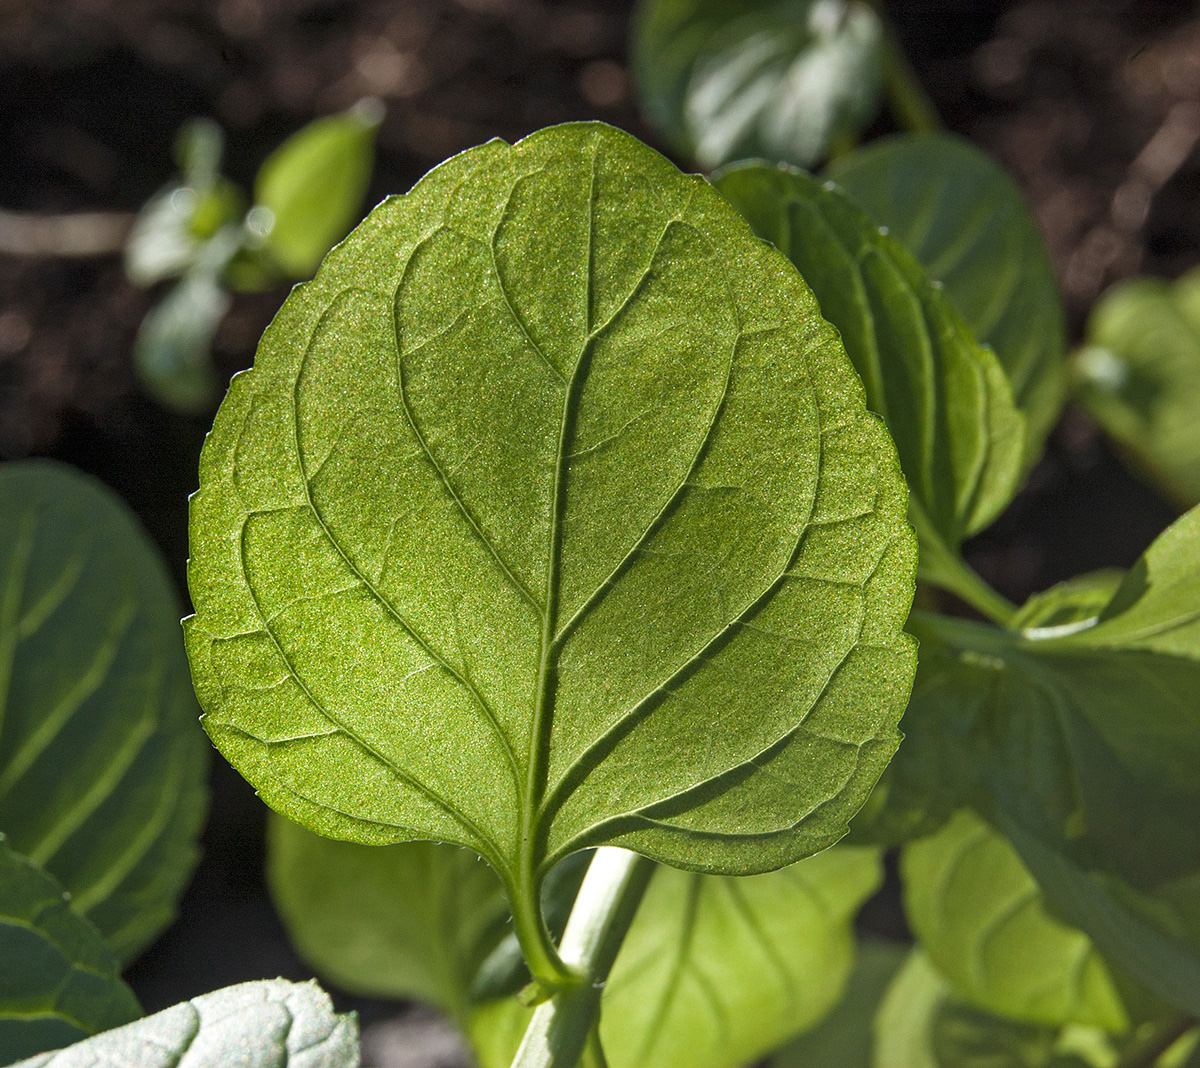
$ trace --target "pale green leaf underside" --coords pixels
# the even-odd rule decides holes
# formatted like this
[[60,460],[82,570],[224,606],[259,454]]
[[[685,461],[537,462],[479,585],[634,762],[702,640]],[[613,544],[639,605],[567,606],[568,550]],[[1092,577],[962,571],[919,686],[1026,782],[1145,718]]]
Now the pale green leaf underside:
[[[841,996],[855,957],[852,921],[861,904],[879,885],[882,875],[877,850],[837,847],[779,871],[739,878],[700,875],[658,867],[606,984],[601,1009],[601,1039],[611,1068],[737,1068],[753,1061],[825,1016]],[[483,1068],[504,1068],[510,1061],[529,1013],[511,1001],[483,1005],[470,1028]]]
[[835,325],[865,385],[869,406],[884,418],[895,441],[910,489],[910,517],[921,540],[921,573],[933,581],[964,538],[982,528],[1002,510],[1018,488],[1024,442],[1023,421],[995,355],[978,345],[943,293],[932,285],[912,255],[880,229],[840,191],[802,172],[758,163],[736,164],[716,177],[716,185],[763,238],[771,241],[790,258],[815,292],[825,317]]
[[857,0],[644,0],[634,22],[632,46],[642,108],[674,147],[706,169],[749,155],[809,165],[825,157],[835,137],[855,134],[870,121],[878,107],[881,85],[881,25],[873,9]]
[[1005,838],[965,809],[937,833],[906,846],[902,865],[907,916],[923,949],[964,998],[983,1009],[1012,1018],[1050,1025],[1081,1023],[1121,1033],[1130,1022],[1107,965],[1088,938],[1048,912],[1036,882]]
[[683,867],[742,872],[777,867],[837,840],[893,751],[914,657],[901,628],[911,597],[913,550],[894,453],[881,426],[866,410],[851,367],[800,278],[699,178],[689,178],[629,136],[596,123],[550,128],[514,146],[497,141],[459,155],[374,212],[288,300],[263,340],[253,371],[235,379],[206,446],[192,514],[190,657],[209,735],[273,807],[328,836],[375,844],[425,837],[467,845],[488,858],[509,885],[526,885],[571,851],[611,841]]
[[211,1068],[218,1065],[245,1068],[359,1068],[358,1027],[354,1015],[335,1015],[329,997],[314,983],[294,983],[276,979],[239,984],[193,998],[148,1017],[78,1043],[63,1050],[20,1061],[14,1068]]
[[1133,280],[1111,290],[1094,306],[1087,324],[1085,346],[1074,359],[1076,395],[1085,408],[1151,478],[1187,507],[1200,502],[1200,437],[1195,430],[1200,418],[1200,272],[1193,271],[1173,282],[1147,278]]
[[14,847],[49,872],[71,892],[75,909],[94,923],[120,958],[132,957],[168,923],[197,857],[196,840],[206,807],[205,777],[208,747],[196,723],[197,711],[181,641],[177,599],[159,555],[128,510],[102,485],[59,464],[30,461],[0,466],[0,828]]
[[1026,464],[1031,466],[1041,454],[1043,441],[1057,419],[1063,401],[1066,343],[1064,315],[1050,256],[1027,206],[1011,178],[980,150],[957,137],[905,135],[878,140],[831,163],[829,173],[873,219],[913,253],[933,278],[944,284],[947,296],[964,318],[976,338],[994,348],[1027,424]]
[[0,835],[0,1063],[8,1064],[15,1060],[69,1044],[87,1036],[135,1019],[141,1011],[134,995],[120,979],[118,963],[94,926],[74,912],[61,885],[17,852]]
[[268,877],[274,902],[296,948],[319,975],[346,990],[370,996],[421,1000],[465,1022],[470,988],[480,966],[504,936],[509,925],[508,907],[497,875],[472,852],[443,843],[412,842],[379,848],[323,838],[275,815],[269,824]]

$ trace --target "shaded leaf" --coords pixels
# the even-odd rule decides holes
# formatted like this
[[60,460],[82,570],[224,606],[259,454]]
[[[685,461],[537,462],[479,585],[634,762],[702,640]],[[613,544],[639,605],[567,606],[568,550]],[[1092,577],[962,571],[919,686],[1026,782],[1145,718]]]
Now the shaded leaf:
[[274,222],[265,237],[264,247],[290,278],[308,278],[328,250],[347,233],[358,217],[373,167],[375,134],[384,113],[378,100],[366,100],[342,114],[314,120],[284,142],[265,160],[256,177],[254,191],[255,205],[270,211]]
[[1018,488],[1023,442],[1023,424],[997,359],[974,341],[961,318],[908,252],[880,230],[839,190],[798,171],[751,163],[735,165],[714,177],[716,185],[761,236],[785,252],[814,290],[826,318],[838,328],[851,358],[864,381],[869,405],[884,418],[895,441],[910,489],[909,515],[921,542],[920,574],[930,581],[953,584],[954,558],[963,539],[982,528],[1002,510]]
[[269,825],[268,877],[274,902],[298,952],[322,975],[348,991],[377,997],[410,998],[432,1004],[460,1020],[465,1018],[469,989],[476,973],[504,935],[509,916],[501,885],[492,870],[468,850],[439,843],[415,842],[376,848],[322,838],[275,815]]
[[963,998],[992,1013],[1028,1022],[1055,1025],[1082,1023],[1119,1033],[1128,1029],[1131,1022],[1108,966],[1086,935],[1048,913],[1037,884],[1004,837],[964,809],[938,833],[906,846],[902,866],[907,914],[922,948]]
[[856,135],[873,117],[879,105],[882,79],[882,31],[877,14],[860,0],[644,0],[636,17],[631,43],[642,108],[675,149],[707,169],[748,155],[809,165],[823,158],[837,139]]
[[459,155],[377,210],[287,302],[265,337],[252,372],[235,379],[206,445],[192,519],[190,654],[210,736],[274,808],[323,834],[373,845],[424,837],[468,845],[494,864],[514,900],[531,903],[545,873],[569,853],[609,841],[696,870],[751,872],[776,867],[835,842],[893,752],[912,665],[912,643],[900,630],[912,595],[913,549],[895,457],[880,423],[867,413],[851,367],[800,278],[699,178],[688,178],[632,137],[596,123],[546,129],[513,147],[497,141]]
[[196,997],[138,1021],[80,1042],[59,1052],[41,1055],[18,1063],[13,1068],[207,1068],[220,1064],[242,1068],[359,1068],[358,1027],[354,1015],[335,1015],[328,997],[315,983],[294,983],[276,979],[239,984]]
[[141,1011],[135,997],[119,976],[119,964],[94,926],[74,912],[61,885],[26,858],[12,850],[0,834],[0,1064],[70,1044],[78,1039],[135,1019]]
[[[635,1068],[652,1064],[659,1068],[733,1068],[747,1063],[825,1017],[842,995],[854,959],[853,918],[864,900],[878,888],[882,875],[877,851],[838,847],[791,866],[768,874],[739,878],[708,876],[657,868],[605,988],[601,1004],[601,1039],[611,1068]],[[483,1068],[505,1068],[520,1041],[528,1012],[511,1000],[483,1005],[472,1022],[471,1033]]]
[[1017,406],[1027,418],[1026,466],[1031,466],[1041,455],[1044,439],[1058,418],[1064,394],[1066,341],[1064,315],[1052,264],[1045,243],[1022,196],[1012,179],[984,153],[965,140],[948,135],[904,136],[879,139],[832,162],[828,172],[874,220],[914,254],[933,278],[939,281],[977,339],[993,348],[1010,382]]
[[1085,345],[1074,362],[1076,394],[1082,404],[1151,479],[1187,507],[1200,502],[1200,437],[1195,430],[1200,417],[1200,271],[1193,271],[1173,282],[1143,278],[1124,283],[1107,292],[1091,311],[1086,330]]
[[856,948],[854,965],[843,996],[831,1013],[814,1028],[794,1039],[770,1058],[769,1068],[873,1068],[874,1036],[871,1024],[881,1000],[892,979],[910,954],[908,948],[898,944],[875,941],[862,941]]
[[40,460],[0,466],[0,826],[13,846],[60,881],[71,892],[74,909],[94,923],[120,958],[127,961],[167,925],[197,857],[196,841],[206,804],[205,778],[208,746],[196,723],[196,709],[179,632],[177,598],[159,556],[131,513],[102,484],[60,465]]

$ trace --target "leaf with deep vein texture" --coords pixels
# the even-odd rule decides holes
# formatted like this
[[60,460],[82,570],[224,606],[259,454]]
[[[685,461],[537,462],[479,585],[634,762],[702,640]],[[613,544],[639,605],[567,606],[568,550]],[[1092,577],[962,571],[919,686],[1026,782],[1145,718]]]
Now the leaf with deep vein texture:
[[937,279],[978,340],[992,346],[1008,377],[1017,405],[1027,419],[1026,465],[1031,466],[1040,457],[1044,440],[1059,415],[1064,394],[1066,340],[1064,314],[1049,253],[1025,202],[1012,179],[985,154],[965,140],[946,135],[903,135],[877,140],[832,162],[828,172],[872,218],[915,255],[933,279]]
[[882,33],[878,15],[862,0],[643,0],[633,26],[632,51],[643,110],[676,150],[707,169],[749,155],[809,165],[825,157],[836,139],[856,136],[877,111],[881,89]]
[[59,880],[71,894],[74,908],[96,925],[118,957],[127,961],[169,923],[197,856],[196,842],[206,805],[207,744],[196,722],[197,710],[180,637],[178,600],[158,553],[126,507],[96,481],[55,463],[28,461],[0,466],[0,827],[14,847]]
[[137,1018],[141,1011],[135,996],[120,979],[118,963],[94,926],[74,912],[61,885],[26,858],[12,850],[0,834],[0,1064],[71,1044],[79,1039]]
[[314,983],[294,983],[276,979],[239,984],[196,997],[138,1021],[95,1036],[59,1051],[21,1061],[11,1068],[213,1068],[218,1065],[245,1068],[359,1068],[358,1027],[354,1016],[334,1014],[329,997]]
[[1149,477],[1187,507],[1200,502],[1200,439],[1195,430],[1200,417],[1200,271],[1192,271],[1173,282],[1141,277],[1112,288],[1092,309],[1087,323],[1085,344],[1073,360],[1074,380],[1077,399]]
[[480,967],[503,939],[509,924],[508,907],[497,875],[472,852],[443,843],[413,842],[380,848],[322,838],[275,815],[268,826],[268,875],[273,898],[295,947],[319,975],[352,992],[376,997],[409,998],[431,1003],[462,1022],[466,1017],[470,988]]
[[200,490],[192,501],[190,582],[197,613],[186,626],[193,673],[210,737],[274,808],[324,835],[373,845],[427,837],[468,846],[486,857],[525,904],[557,860],[586,847],[613,842],[681,867],[741,874],[776,868],[837,841],[893,752],[913,666],[913,645],[901,629],[911,602],[914,548],[896,456],[881,424],[867,412],[853,369],[802,280],[701,178],[686,176],[630,136],[600,124],[574,124],[466,151],[434,170],[407,195],[386,201],[327,259],[313,282],[294,291],[263,339],[253,370],[235,379],[203,452]]
[[1035,881],[1004,837],[965,809],[936,834],[907,845],[902,866],[907,914],[920,945],[965,999],[988,1011],[1011,1018],[1049,1025],[1086,1024],[1117,1033],[1127,1030],[1131,1021],[1109,967],[1086,936],[1049,913]]
[[824,316],[838,328],[848,353],[864,381],[869,405],[884,418],[895,441],[910,489],[910,518],[920,537],[920,574],[934,583],[957,571],[950,561],[963,539],[993,520],[1018,489],[1024,443],[1023,418],[1014,406],[1011,391],[996,356],[977,343],[942,291],[934,287],[912,255],[883,232],[841,191],[800,171],[751,162],[734,165],[713,178],[717,186],[762,237],[774,243],[794,263],[816,294]]
[[[853,918],[861,905],[879,886],[883,875],[877,850],[839,846],[779,871],[743,878],[707,876],[658,867],[617,959],[602,998],[600,1031],[607,1062],[614,1068],[732,1068],[749,1063],[824,1017],[840,999],[854,960]],[[482,1005],[470,1029],[481,1063],[487,1068],[502,1068],[509,1064],[529,1014],[510,1000]]]

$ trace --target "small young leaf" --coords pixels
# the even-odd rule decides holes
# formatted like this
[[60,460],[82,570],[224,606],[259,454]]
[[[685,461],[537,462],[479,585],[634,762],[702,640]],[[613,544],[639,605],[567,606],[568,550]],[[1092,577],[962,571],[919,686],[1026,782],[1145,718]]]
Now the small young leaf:
[[1031,465],[1040,456],[1044,439],[1058,417],[1064,397],[1066,340],[1064,314],[1049,253],[1025,202],[1012,179],[978,148],[955,136],[902,136],[880,139],[831,163],[828,174],[880,225],[915,255],[931,276],[945,285],[945,292],[978,340],[993,348],[1010,382],[1017,405],[1027,419],[1026,465]]
[[119,976],[119,964],[94,926],[74,912],[61,885],[26,858],[12,850],[0,834],[0,1063],[6,1063],[69,1044],[94,1033],[134,1020],[142,1012],[135,997]]
[[417,841],[378,849],[322,838],[275,815],[269,825],[268,874],[273,898],[298,952],[323,976],[349,991],[377,997],[410,998],[432,1004],[465,1023],[469,990],[479,968],[504,936],[510,916],[502,887],[494,872],[473,853],[455,846]]
[[196,724],[196,710],[179,633],[177,598],[158,554],[129,511],[102,485],[63,466],[40,460],[0,466],[0,826],[13,846],[58,879],[71,892],[74,909],[94,923],[121,960],[130,959],[168,923],[197,856],[196,839],[204,816],[207,745]]
[[854,967],[847,982],[845,994],[833,1010],[818,1026],[794,1039],[770,1058],[768,1068],[873,1068],[874,1038],[871,1023],[888,986],[909,955],[907,947],[898,944],[878,941],[862,941],[856,946]]
[[823,158],[838,138],[856,136],[878,109],[881,86],[881,25],[871,6],[858,0],[644,0],[634,23],[632,50],[643,110],[677,151],[709,169],[734,159],[757,156],[808,166]]
[[570,852],[610,842],[695,870],[747,873],[779,867],[837,841],[894,750],[914,656],[902,627],[912,597],[913,547],[895,455],[882,427],[867,411],[850,363],[800,278],[701,178],[689,178],[630,136],[596,123],[549,128],[512,147],[497,141],[457,156],[378,209],[287,302],[264,338],[253,371],[234,380],[206,445],[192,519],[190,655],[209,735],[274,808],[320,833],[373,845],[426,837],[470,846],[491,862],[521,904],[531,904],[545,872]]
[[354,1015],[335,1015],[329,997],[314,983],[293,983],[277,979],[243,983],[193,998],[151,1016],[78,1043],[63,1050],[20,1061],[11,1068],[187,1068],[227,1066],[242,1068],[359,1068],[358,1027]]
[[1076,395],[1083,406],[1156,483],[1187,507],[1200,502],[1200,437],[1195,430],[1200,417],[1200,271],[1192,271],[1173,283],[1143,277],[1123,284],[1106,293],[1093,309],[1088,320],[1085,345],[1074,361]]
[[365,100],[345,113],[312,121],[277,148],[262,165],[255,181],[255,204],[272,212],[273,224],[265,238],[265,248],[289,276],[296,279],[309,277],[332,245],[343,237],[358,217],[373,167],[375,133],[382,118],[382,106],[375,100]]
[[[607,1062],[614,1068],[697,1068],[738,1068],[822,1019],[839,999],[850,974],[854,952],[852,921],[863,901],[878,888],[882,875],[877,850],[838,847],[778,871],[745,878],[715,877],[657,868],[603,992],[600,1029]],[[512,1001],[482,1005],[470,1030],[484,1068],[505,1068],[520,1040],[524,1015]]]
[[838,328],[851,358],[864,381],[870,406],[883,417],[893,435],[910,488],[910,517],[921,541],[920,574],[939,583],[964,537],[981,529],[1003,509],[1017,489],[1024,443],[1022,420],[996,357],[976,343],[959,316],[909,253],[872,223],[842,192],[799,171],[751,163],[734,165],[714,178],[717,186],[762,237],[774,243],[794,263],[816,294],[824,316]]
[[1063,923],[1047,911],[1037,884],[1006,839],[965,809],[938,833],[908,845],[902,856],[906,911],[922,948],[964,998],[987,1011],[1027,1022],[1054,1025],[1080,1023],[1119,1033],[1129,1029],[1130,1019],[1108,967],[1085,934]]

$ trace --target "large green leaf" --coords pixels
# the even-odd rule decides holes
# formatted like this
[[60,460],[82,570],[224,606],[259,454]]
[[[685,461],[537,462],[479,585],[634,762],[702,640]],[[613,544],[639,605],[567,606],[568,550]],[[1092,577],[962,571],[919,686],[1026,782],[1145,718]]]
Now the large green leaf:
[[1052,1025],[1081,1023],[1123,1033],[1131,1022],[1109,968],[1087,936],[1048,913],[1037,884],[1009,843],[986,823],[964,810],[939,832],[907,846],[902,857],[906,911],[922,948],[963,997],[983,1009],[1011,1018]]
[[1127,282],[1106,293],[1092,310],[1087,324],[1085,345],[1074,361],[1076,394],[1083,406],[1155,482],[1188,507],[1200,501],[1200,435],[1195,431],[1200,418],[1200,271],[1193,271],[1174,282],[1143,278]]
[[354,1015],[335,1015],[329,997],[314,983],[293,983],[277,979],[244,983],[202,995],[138,1021],[88,1039],[62,1050],[23,1060],[11,1068],[189,1068],[212,1068],[217,1065],[244,1068],[359,1068],[358,1026]]
[[[879,886],[882,874],[876,850],[838,847],[779,871],[743,878],[707,876],[658,867],[619,954],[602,996],[600,1030],[606,1057],[612,1068],[738,1068],[822,1019],[839,1000],[850,974],[854,953],[852,919],[865,899]],[[511,1000],[482,1005],[470,1029],[483,1068],[505,1068],[520,1041],[527,1012]]]
[[14,847],[58,879],[71,894],[74,908],[94,923],[120,958],[129,959],[168,923],[197,857],[196,840],[206,807],[205,777],[208,747],[196,723],[197,712],[180,638],[178,601],[159,555],[128,510],[102,485],[59,464],[31,461],[0,466],[0,826]]
[[457,1019],[465,1020],[470,988],[481,966],[504,936],[509,917],[502,887],[492,870],[472,852],[442,843],[412,842],[382,848],[324,839],[275,815],[270,823],[268,871],[272,895],[296,948],[318,973],[346,990],[378,997],[411,998],[435,1005]]
[[734,159],[757,155],[807,166],[825,157],[835,139],[855,135],[871,120],[878,106],[882,79],[881,28],[876,12],[859,0],[644,0],[635,18],[632,41],[633,61],[644,111],[677,151],[709,169]]
[[1059,415],[1064,391],[1066,344],[1064,314],[1049,253],[1021,194],[1007,174],[975,146],[957,137],[905,135],[878,140],[833,162],[828,172],[878,224],[884,226],[919,259],[931,277],[945,285],[945,292],[977,338],[993,348],[1010,381],[1016,402],[1027,421],[1026,463],[1031,464],[1040,456],[1043,441]]
[[701,178],[689,178],[630,136],[596,123],[546,129],[513,147],[497,141],[456,157],[377,210],[287,302],[263,340],[253,371],[235,379],[206,445],[192,516],[190,655],[209,735],[274,808],[323,834],[373,845],[424,837],[468,845],[491,862],[520,903],[531,903],[544,873],[570,852],[610,841],[683,867],[743,874],[778,867],[836,841],[893,752],[913,662],[912,641],[900,631],[912,596],[913,547],[895,455],[880,423],[866,411],[852,368],[801,279]]
[[1082,1029],[1061,1029],[1002,1019],[972,1007],[956,996],[948,982],[920,951],[914,951],[889,987],[875,1019],[875,1055],[873,1068],[1083,1068],[1115,1065],[1117,1059],[1101,1034]]
[[256,177],[254,193],[256,205],[271,212],[272,224],[262,246],[290,278],[304,278],[310,276],[328,249],[345,234],[358,218],[373,166],[375,133],[384,113],[380,102],[372,99],[360,103],[345,113],[314,120],[278,147],[264,162]]
[[17,1059],[64,1046],[86,1036],[128,1022],[141,1014],[136,998],[119,977],[119,964],[94,926],[74,912],[62,886],[26,858],[12,850],[0,834],[0,1063],[8,1064]]
[[952,561],[963,538],[985,526],[1009,501],[1017,489],[1024,443],[1023,424],[996,356],[978,345],[942,292],[929,282],[917,261],[838,190],[802,172],[755,163],[734,165],[715,178],[718,189],[734,204],[760,236],[772,242],[789,257],[814,290],[826,318],[836,326],[865,385],[870,406],[883,417],[893,435],[910,488],[910,517],[921,541],[920,573],[931,581],[953,583],[958,571]]
[[874,1035],[871,1024],[881,1000],[895,974],[908,958],[908,948],[898,944],[875,941],[862,941],[856,948],[855,963],[842,998],[834,1009],[817,1026],[791,1041],[770,1059],[769,1068],[872,1068],[874,1057]]

